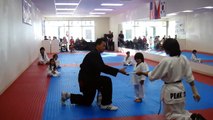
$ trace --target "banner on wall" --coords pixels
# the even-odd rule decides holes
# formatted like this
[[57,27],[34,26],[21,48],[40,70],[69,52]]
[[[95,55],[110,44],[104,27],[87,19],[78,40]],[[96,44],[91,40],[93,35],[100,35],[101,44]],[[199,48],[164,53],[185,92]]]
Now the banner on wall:
[[22,0],[22,19],[23,23],[25,23],[31,25],[32,25],[32,5],[30,0]]
[[150,5],[150,19],[160,19],[162,17],[166,16],[166,0],[151,0]]
[[183,21],[176,21],[175,30],[175,34],[178,35],[179,38],[181,39],[185,39],[186,35],[185,29],[185,25]]

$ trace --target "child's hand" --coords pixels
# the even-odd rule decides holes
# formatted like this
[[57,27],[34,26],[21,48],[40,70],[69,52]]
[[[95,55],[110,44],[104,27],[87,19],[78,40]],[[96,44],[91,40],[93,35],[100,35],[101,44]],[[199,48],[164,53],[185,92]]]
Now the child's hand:
[[196,102],[199,102],[201,98],[200,97],[198,94],[194,94],[193,97]]

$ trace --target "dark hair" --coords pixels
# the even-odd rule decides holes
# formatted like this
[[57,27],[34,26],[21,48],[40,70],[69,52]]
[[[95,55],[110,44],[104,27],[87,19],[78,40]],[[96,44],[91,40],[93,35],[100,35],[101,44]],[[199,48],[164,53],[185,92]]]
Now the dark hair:
[[141,59],[142,61],[143,63],[144,61],[144,57],[142,53],[141,52],[137,52],[134,57],[134,59]]
[[193,50],[192,53],[197,53],[197,50]]
[[172,38],[168,38],[164,41],[163,46],[163,47],[167,54],[169,54],[171,56],[180,56],[181,52],[179,44],[177,40]]
[[53,65],[53,69],[56,70],[56,64],[52,65],[51,62],[52,61],[56,62],[55,61],[52,57],[52,59],[50,59],[49,64],[49,69],[50,71]]
[[127,50],[126,54],[130,54],[129,50],[128,52]]
[[45,50],[44,46],[43,48],[42,46],[40,49],[41,52],[41,50]]
[[44,59],[44,53],[41,53],[41,50],[45,50],[45,48],[43,47],[40,48],[40,53],[43,59]]
[[57,56],[59,55],[55,54],[53,56],[54,60],[56,56]]
[[95,43],[95,46],[99,45],[103,42],[105,42],[105,39],[103,38],[98,38]]

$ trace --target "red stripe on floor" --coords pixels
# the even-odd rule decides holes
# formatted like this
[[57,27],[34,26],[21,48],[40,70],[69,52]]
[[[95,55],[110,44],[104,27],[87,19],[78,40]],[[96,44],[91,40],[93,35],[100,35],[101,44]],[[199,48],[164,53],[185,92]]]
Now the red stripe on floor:
[[[142,116],[131,116],[125,117],[109,118],[104,118],[90,119],[86,119],[89,120],[164,120],[166,119],[162,116],[164,115],[146,115]],[[211,120],[213,117],[213,109],[207,109],[205,110],[199,110],[191,111],[189,112],[195,113],[199,113],[207,119],[207,120]]]
[[162,116],[164,115],[146,115],[142,116],[128,116],[124,117],[110,118],[104,118],[90,119],[84,119],[87,120],[164,120],[166,119]]
[[38,120],[42,119],[42,115],[46,98],[48,88],[49,84],[50,78],[47,77],[47,73],[43,71],[45,71],[47,67],[45,66],[39,66],[38,67],[37,62],[35,62],[27,68],[15,81],[0,97],[0,116],[1,120]]
[[213,62],[213,60],[202,60],[202,62]]

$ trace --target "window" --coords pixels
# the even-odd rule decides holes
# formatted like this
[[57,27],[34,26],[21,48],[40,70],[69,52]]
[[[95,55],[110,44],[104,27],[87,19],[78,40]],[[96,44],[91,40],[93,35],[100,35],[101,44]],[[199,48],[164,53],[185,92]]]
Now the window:
[[80,40],[82,37],[87,41],[95,41],[95,34],[94,29],[95,25],[94,21],[45,21],[45,35],[47,36],[51,36],[51,37],[55,36],[59,38],[67,37],[69,40],[71,37],[71,36],[75,39],[79,38]]

